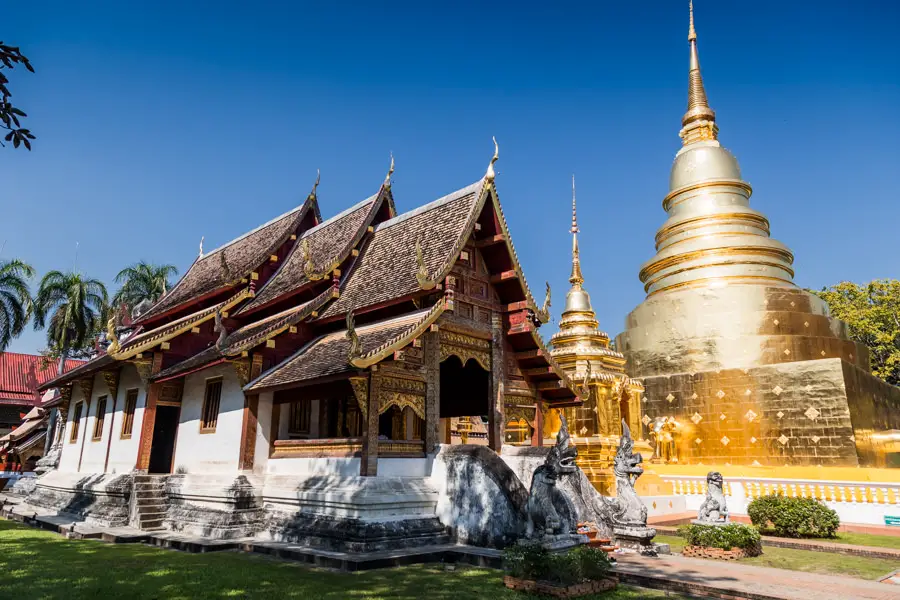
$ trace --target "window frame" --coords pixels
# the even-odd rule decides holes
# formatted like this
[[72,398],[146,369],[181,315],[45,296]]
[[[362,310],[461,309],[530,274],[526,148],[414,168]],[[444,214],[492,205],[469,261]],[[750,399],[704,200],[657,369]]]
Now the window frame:
[[[206,379],[205,382],[204,393],[199,422],[199,430],[200,434],[215,434],[221,409],[221,401],[224,384],[224,378],[220,376]],[[210,398],[210,387],[218,383],[218,396],[216,400],[215,415],[211,415],[207,415]],[[208,416],[215,417],[208,420]],[[210,427],[210,421],[212,421],[212,425]]]
[[[312,410],[312,400],[309,398],[301,398],[292,402],[288,403],[288,427],[287,431],[288,437],[295,436],[310,436],[311,432]],[[305,429],[300,428],[294,429],[295,406],[297,407],[296,410],[300,415],[297,420],[299,421],[302,426],[303,413],[305,413],[306,426]],[[305,405],[305,410],[301,411],[301,406]]]
[[103,429],[105,422],[105,418],[108,399],[108,395],[102,395],[97,398],[95,413],[95,418],[91,441],[94,442],[102,440],[103,434]]
[[75,404],[72,410],[72,426],[70,431],[69,442],[71,444],[77,443],[80,429],[80,423],[85,404],[83,400],[79,400]]
[[[134,418],[140,390],[137,388],[131,388],[126,391],[125,400],[123,408],[123,417],[122,426],[120,432],[120,439],[131,439],[133,434]],[[133,392],[133,402],[128,402]],[[126,433],[126,425],[128,430]]]

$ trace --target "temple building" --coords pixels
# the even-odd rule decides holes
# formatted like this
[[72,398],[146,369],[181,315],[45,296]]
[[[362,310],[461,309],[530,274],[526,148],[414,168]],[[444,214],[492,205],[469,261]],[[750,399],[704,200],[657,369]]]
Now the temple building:
[[656,235],[656,255],[639,270],[648,297],[627,316],[625,331],[617,337],[617,348],[626,355],[628,374],[641,380],[646,388],[641,410],[646,432],[663,421],[672,426],[669,459],[683,463],[764,465],[883,466],[888,458],[878,440],[890,440],[892,431],[900,428],[900,390],[870,375],[868,348],[851,340],[846,324],[830,316],[826,303],[794,284],[793,255],[785,245],[771,238],[768,219],[749,205],[751,186],[742,177],[736,158],[720,144],[715,112],[709,106],[701,73],[692,8],[689,33],[690,59],[688,105],[679,134],[684,144],[675,157],[663,206],[669,216]]
[[[618,446],[623,420],[634,433],[642,431],[640,398],[644,389],[640,382],[629,378],[625,372],[625,357],[610,346],[609,336],[601,330],[588,293],[584,288],[578,239],[579,230],[576,210],[575,183],[573,175],[572,188],[572,264],[569,290],[559,324],[559,331],[551,337],[551,354],[573,381],[580,385],[579,392],[583,400],[581,405],[568,407],[563,410],[578,450],[578,464],[598,490],[607,494],[614,492],[612,461]],[[558,428],[559,418],[551,417],[545,424],[545,437],[553,437]],[[650,447],[645,443],[637,442],[638,449],[650,455]]]
[[[549,319],[549,297],[540,307],[530,292],[512,242],[494,181],[495,154],[485,175],[473,183],[414,210],[396,215],[390,172],[374,194],[325,221],[319,214],[317,183],[302,205],[211,252],[201,253],[179,282],[154,305],[135,316],[133,333],[119,336],[111,322],[106,353],[42,385],[61,389],[58,468],[40,479],[29,503],[79,512],[109,524],[128,523],[148,529],[167,527],[216,537],[247,535],[265,530],[278,539],[314,538],[327,546],[339,537],[343,548],[394,535],[422,543],[445,535],[435,516],[437,493],[428,481],[438,444],[480,444],[499,454],[508,426],[521,444],[543,445],[544,416],[553,408],[579,405],[574,385],[543,343],[537,329]],[[389,532],[367,530],[385,518],[405,525]],[[354,521],[353,528],[326,523],[330,519]]]

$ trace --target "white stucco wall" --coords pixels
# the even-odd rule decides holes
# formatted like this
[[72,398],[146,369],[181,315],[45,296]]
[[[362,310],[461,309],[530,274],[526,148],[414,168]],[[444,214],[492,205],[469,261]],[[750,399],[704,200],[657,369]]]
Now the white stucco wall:
[[[216,474],[237,473],[238,469],[244,400],[243,392],[233,368],[227,365],[221,365],[186,376],[185,380],[174,461],[176,471],[183,469],[188,473],[199,473]],[[200,419],[205,390],[206,380],[221,376],[223,381],[217,426],[214,433],[200,433]]]
[[272,415],[273,415],[273,392],[267,392],[259,395],[257,415],[257,431],[253,471],[256,474],[262,474],[266,473],[269,457]]
[[85,433],[85,426],[86,418],[84,408],[82,411],[81,424],[79,432],[79,436],[75,443],[70,443],[72,429],[76,403],[83,400],[82,392],[80,385],[74,384],[65,426],[62,449],[58,470],[61,472],[77,472],[82,438]]
[[[90,404],[86,419],[82,423],[84,439],[84,446],[80,472],[85,473],[103,473],[109,435],[109,421],[112,402],[107,385],[102,375],[97,374],[94,378]],[[98,398],[106,396],[103,428],[99,439],[94,440],[92,436],[98,414]]]
[[433,460],[433,455],[425,458],[379,458],[377,462],[377,477],[430,477],[431,475]]
[[[126,473],[134,469],[136,463],[141,434],[147,387],[141,380],[135,366],[126,363],[121,369],[116,405],[116,410],[113,416],[112,435],[108,465],[106,471],[112,473]],[[138,389],[138,395],[134,415],[131,437],[123,439],[121,436],[125,405],[127,394],[130,389]],[[109,423],[105,426],[106,431],[105,435],[109,435]]]
[[315,475],[331,475],[341,477],[358,477],[360,472],[360,458],[324,457],[322,458],[281,458],[269,460],[266,471],[268,475],[300,475],[304,476]]

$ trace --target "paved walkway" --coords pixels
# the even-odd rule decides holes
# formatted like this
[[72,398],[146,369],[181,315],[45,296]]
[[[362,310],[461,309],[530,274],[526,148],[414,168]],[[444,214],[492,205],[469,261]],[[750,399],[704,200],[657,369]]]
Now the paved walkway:
[[676,555],[647,558],[634,555],[621,554],[616,556],[619,565],[616,569],[624,582],[678,592],[705,595],[710,592],[719,593],[732,592],[719,597],[756,599],[803,600],[900,600],[900,587],[889,584],[843,577],[807,573],[764,567],[744,565],[739,563],[688,558]]

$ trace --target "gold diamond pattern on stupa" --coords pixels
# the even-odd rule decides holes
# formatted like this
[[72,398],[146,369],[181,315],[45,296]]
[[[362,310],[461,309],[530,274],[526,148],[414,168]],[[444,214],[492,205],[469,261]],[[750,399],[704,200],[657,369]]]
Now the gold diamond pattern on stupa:
[[781,445],[786,445],[789,440],[790,439],[783,434],[778,438],[779,443],[783,444]]
[[813,420],[817,419],[820,413],[815,407],[810,406],[804,413],[807,418]]
[[698,395],[696,392],[694,392],[691,397],[692,400],[696,400],[699,396]]
[[776,415],[780,420],[783,416],[784,417],[785,412],[784,414],[782,411],[778,411],[780,412],[776,413]]
[[820,440],[821,438],[818,436],[814,435],[809,439],[815,443],[817,444]]
[[701,422],[703,418],[699,413],[695,412],[692,416],[690,420],[696,425],[697,425]]
[[752,395],[752,392],[749,388],[745,390],[744,394],[745,396],[749,396]]
[[776,387],[772,390],[775,395],[778,396],[784,391],[780,386],[776,385]]
[[701,438],[697,438],[694,440],[697,445],[698,443],[698,445],[702,443],[702,439]]
[[720,389],[716,394],[716,396],[720,399],[721,399],[725,396],[725,392],[724,391]]
[[727,446],[730,441],[730,440],[727,436],[723,436],[720,441],[725,446]]
[[751,437],[750,440],[751,443],[754,444],[757,442],[757,438],[753,437]]
[[745,417],[748,421],[752,422],[756,419],[758,415],[752,409],[747,411],[745,415]]
[[646,414],[645,414],[642,419],[642,423],[646,426],[647,425],[651,422],[651,418]]
[[666,400],[670,403],[674,401],[675,397],[674,395],[670,393],[670,394],[667,395]]
[[721,421],[722,419],[723,421],[727,419],[727,416],[723,413],[721,413],[719,417]]
[[784,352],[785,355],[788,356],[792,353],[791,352],[789,349],[785,349]]

